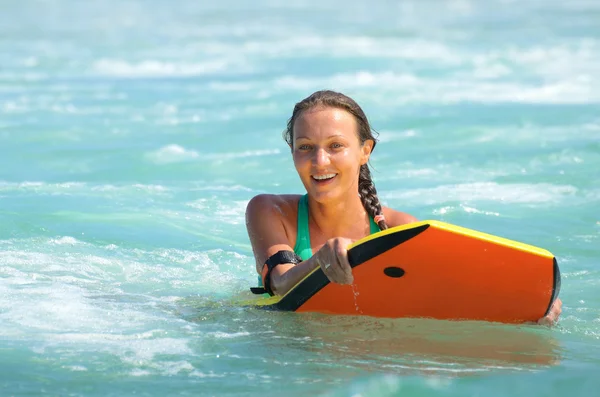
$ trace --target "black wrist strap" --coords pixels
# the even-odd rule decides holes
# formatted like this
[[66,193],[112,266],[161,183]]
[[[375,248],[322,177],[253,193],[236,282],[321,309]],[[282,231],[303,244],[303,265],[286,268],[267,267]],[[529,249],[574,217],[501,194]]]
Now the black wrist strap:
[[273,297],[274,294],[271,288],[271,272],[277,265],[290,263],[295,264],[302,262],[302,259],[296,254],[292,251],[287,250],[279,251],[267,259],[263,267],[263,272],[262,276],[263,284],[263,288],[251,288],[251,291],[256,294],[260,294],[267,293]]
[[280,264],[289,263],[297,264],[302,261],[300,257],[292,251],[286,250],[282,250],[273,255],[267,259],[265,263],[270,271],[275,267]]

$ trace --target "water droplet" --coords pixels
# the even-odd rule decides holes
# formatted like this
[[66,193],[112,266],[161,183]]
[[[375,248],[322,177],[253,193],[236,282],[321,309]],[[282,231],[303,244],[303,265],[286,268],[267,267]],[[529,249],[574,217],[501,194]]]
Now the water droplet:
[[358,303],[357,298],[359,294],[356,284],[351,284],[353,293],[354,304],[356,312],[362,314],[362,312],[359,307]]

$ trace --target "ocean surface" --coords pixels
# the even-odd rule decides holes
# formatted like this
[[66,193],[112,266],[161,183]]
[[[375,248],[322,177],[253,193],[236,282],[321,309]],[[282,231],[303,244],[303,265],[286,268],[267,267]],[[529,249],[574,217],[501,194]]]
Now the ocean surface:
[[[266,0],[179,1],[137,0],[3,0],[0,4],[0,396],[260,396],[276,394],[291,396],[593,396],[600,390],[600,11],[599,0],[468,1]],[[322,88],[343,91],[361,104],[381,138],[371,158],[375,183],[384,204],[424,219],[437,219],[545,248],[556,255],[562,274],[563,316],[556,327],[410,319],[393,320],[258,311],[234,304],[258,280],[243,218],[247,202],[258,193],[304,193],[281,134],[296,102]]]

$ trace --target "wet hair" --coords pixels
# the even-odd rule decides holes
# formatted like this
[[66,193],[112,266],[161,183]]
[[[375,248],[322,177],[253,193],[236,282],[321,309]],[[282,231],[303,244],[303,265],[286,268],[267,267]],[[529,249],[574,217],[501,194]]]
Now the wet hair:
[[[365,114],[359,105],[351,98],[341,93],[328,90],[323,90],[315,92],[295,105],[291,118],[288,121],[286,130],[283,133],[283,137],[290,147],[293,147],[293,130],[294,124],[297,119],[303,112],[316,107],[325,107],[336,108],[344,110],[353,115],[357,122],[358,128],[357,134],[362,146],[366,140],[373,140],[373,150],[375,147],[377,140]],[[382,209],[371,175],[368,165],[365,164],[360,167],[358,188],[361,201],[365,209],[370,216],[374,218],[378,215],[383,215]],[[377,223],[382,231],[388,228],[385,220],[381,220]]]

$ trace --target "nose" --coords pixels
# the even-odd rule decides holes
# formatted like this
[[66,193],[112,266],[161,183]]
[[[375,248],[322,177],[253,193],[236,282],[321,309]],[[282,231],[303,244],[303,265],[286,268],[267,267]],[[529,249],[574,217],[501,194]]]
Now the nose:
[[329,164],[330,162],[329,154],[326,149],[322,148],[320,148],[315,151],[315,153],[313,157],[313,164],[319,167],[324,166]]

